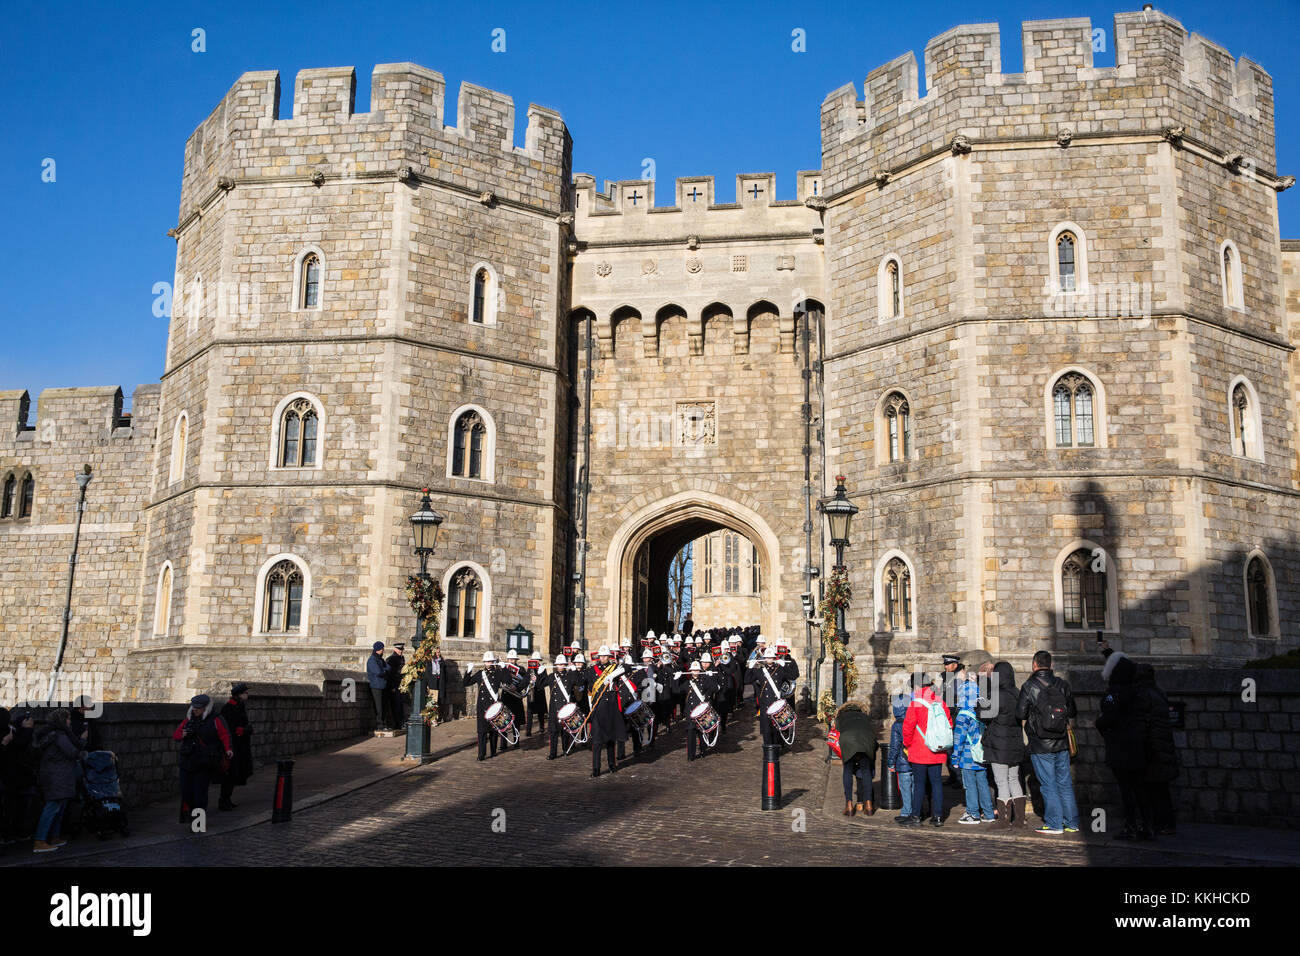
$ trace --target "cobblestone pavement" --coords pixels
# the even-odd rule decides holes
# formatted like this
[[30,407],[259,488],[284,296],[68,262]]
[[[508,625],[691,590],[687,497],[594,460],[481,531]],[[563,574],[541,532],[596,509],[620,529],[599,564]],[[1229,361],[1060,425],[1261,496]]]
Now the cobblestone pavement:
[[[616,772],[591,779],[589,750],[547,762],[544,738],[535,735],[519,748],[480,763],[475,760],[472,721],[459,721],[435,729],[434,749],[447,754],[431,764],[388,778],[296,814],[290,824],[259,824],[232,832],[184,836],[170,843],[140,848],[121,847],[75,860],[76,866],[223,865],[658,865],[1135,865],[1180,866],[1250,862],[1227,851],[1179,848],[1172,841],[1141,848],[1073,838],[999,835],[956,825],[953,812],[942,829],[900,830],[885,810],[868,819],[841,816],[839,765],[827,765],[819,728],[809,719],[800,719],[795,747],[781,761],[784,802],[781,811],[760,811],[761,744],[752,712],[733,723],[713,756],[688,764],[684,751],[685,729],[680,722],[651,750],[622,764]],[[45,858],[35,865],[57,865],[57,860]]]

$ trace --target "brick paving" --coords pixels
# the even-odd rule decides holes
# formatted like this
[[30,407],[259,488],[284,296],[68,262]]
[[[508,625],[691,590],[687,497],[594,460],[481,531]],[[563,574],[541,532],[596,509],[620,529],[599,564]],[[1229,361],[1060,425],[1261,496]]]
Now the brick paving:
[[[685,727],[679,723],[654,749],[626,762],[614,773],[591,779],[589,750],[547,762],[545,738],[526,738],[522,747],[479,764],[472,749],[473,721],[459,721],[435,729],[433,745],[440,758],[416,770],[358,781],[360,787],[297,812],[289,824],[254,823],[201,836],[183,835],[148,846],[93,847],[76,858],[76,866],[181,865],[330,866],[371,864],[476,865],[897,865],[939,864],[1165,866],[1248,863],[1262,839],[1275,849],[1269,863],[1300,860],[1294,835],[1226,828],[1219,842],[1181,838],[1154,846],[1108,845],[1105,841],[991,834],[956,825],[953,813],[942,830],[901,831],[884,810],[871,819],[842,817],[839,766],[825,763],[820,727],[801,718],[795,748],[781,760],[784,804],[780,811],[760,811],[761,745],[752,713],[732,725],[715,755],[689,764],[684,753]],[[58,865],[57,854],[31,861],[35,865]]]

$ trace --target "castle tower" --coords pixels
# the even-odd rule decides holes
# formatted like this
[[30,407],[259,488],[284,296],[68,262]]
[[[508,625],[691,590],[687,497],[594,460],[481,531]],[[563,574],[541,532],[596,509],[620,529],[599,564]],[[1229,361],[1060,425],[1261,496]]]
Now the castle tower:
[[1135,654],[1172,660],[1244,659],[1274,652],[1296,608],[1296,371],[1283,309],[1277,213],[1272,84],[1268,74],[1152,10],[1114,18],[1115,67],[1094,67],[1091,24],[1085,18],[1023,24],[1024,73],[1003,74],[997,25],[958,26],[926,45],[923,93],[912,52],[869,73],[862,100],[851,85],[831,93],[822,106],[828,286],[827,458],[849,481],[861,507],[852,546],[853,629],[861,666],[936,661],[941,652],[979,647],[1022,664],[1036,648],[1092,660],[1096,629]]
[[142,611],[132,658],[143,697],[173,699],[233,678],[318,680],[321,667],[357,668],[373,641],[409,641],[415,620],[403,593],[406,576],[418,570],[408,522],[426,485],[445,520],[429,573],[458,594],[452,622],[440,622],[446,654],[469,657],[503,644],[505,629],[523,623],[545,645],[563,618],[551,599],[564,557],[563,431],[556,426],[567,356],[561,235],[570,171],[570,139],[557,113],[531,105],[524,143],[514,144],[514,103],[501,94],[463,83],[454,126],[444,125],[444,79],[410,63],[375,67],[369,113],[354,113],[355,74],[351,68],[305,70],[296,76],[292,118],[281,117],[278,73],[245,73],[187,142],[177,242],[176,296],[169,336],[143,564],[143,609],[156,607],[158,583],[170,579],[174,593],[167,621]]

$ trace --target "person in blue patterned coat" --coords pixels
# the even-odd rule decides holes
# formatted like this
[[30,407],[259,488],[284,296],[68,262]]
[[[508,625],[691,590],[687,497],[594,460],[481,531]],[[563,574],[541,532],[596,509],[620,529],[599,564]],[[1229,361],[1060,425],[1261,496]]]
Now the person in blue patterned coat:
[[995,818],[992,796],[985,767],[975,759],[972,749],[981,742],[983,726],[976,714],[977,701],[980,697],[976,673],[963,669],[955,674],[955,692],[957,715],[954,726],[954,745],[951,757],[953,768],[960,772],[965,793],[966,811],[958,824],[976,825],[982,822],[991,823]]

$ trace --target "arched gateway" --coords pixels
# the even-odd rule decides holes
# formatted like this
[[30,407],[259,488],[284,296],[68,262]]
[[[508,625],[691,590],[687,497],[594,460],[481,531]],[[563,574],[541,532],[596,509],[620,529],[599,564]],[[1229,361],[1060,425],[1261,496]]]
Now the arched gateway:
[[710,492],[686,491],[642,507],[620,525],[610,541],[605,564],[606,593],[610,595],[605,641],[612,644],[629,635],[634,640],[651,627],[658,632],[671,627],[666,618],[668,564],[685,544],[719,529],[730,529],[746,537],[757,549],[761,569],[762,619],[758,622],[768,634],[781,634],[784,622],[781,610],[780,572],[782,567],[779,540],[766,521],[750,507]]

